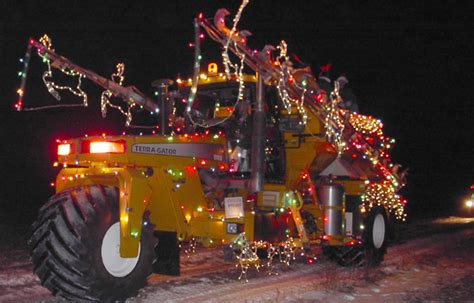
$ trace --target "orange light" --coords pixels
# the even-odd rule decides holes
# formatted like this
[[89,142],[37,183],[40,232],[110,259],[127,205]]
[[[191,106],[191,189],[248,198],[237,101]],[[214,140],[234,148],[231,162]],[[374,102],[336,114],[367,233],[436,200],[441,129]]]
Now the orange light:
[[212,75],[214,75],[218,73],[218,67],[216,63],[212,63],[208,64],[208,73]]
[[59,146],[58,144],[58,149],[57,154],[60,156],[66,156],[70,154],[71,152],[71,144],[60,144]]
[[125,147],[124,143],[118,142],[105,142],[102,141],[98,142],[91,142],[90,145],[90,153],[124,153],[125,151]]

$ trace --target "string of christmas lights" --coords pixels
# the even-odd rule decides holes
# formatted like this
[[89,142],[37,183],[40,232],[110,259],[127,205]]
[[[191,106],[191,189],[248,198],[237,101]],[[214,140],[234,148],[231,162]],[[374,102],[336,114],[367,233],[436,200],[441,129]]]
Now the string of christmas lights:
[[[286,109],[289,114],[291,113],[292,103],[296,104],[297,109],[300,114],[301,118],[300,124],[306,125],[308,117],[306,111],[304,107],[304,99],[306,92],[306,83],[304,80],[302,83],[302,87],[299,87],[295,82],[292,75],[291,61],[287,55],[287,44],[283,39],[277,47],[279,50],[279,54],[276,59],[274,65],[278,67],[279,75],[277,85],[277,90],[278,94]],[[295,83],[296,86],[302,90],[301,96],[299,100],[291,98],[286,88],[288,83]]]
[[17,89],[18,98],[16,103],[14,104],[15,110],[19,111],[23,110],[23,98],[26,86],[27,74],[29,68],[29,64],[31,56],[32,47],[31,43],[28,43],[27,51],[26,52],[24,58],[19,59],[20,63],[23,63],[23,70],[19,72],[18,71],[18,76],[21,77],[21,81],[20,88]]
[[[87,107],[88,105],[88,99],[87,94],[83,91],[81,87],[82,83],[81,79],[85,77],[84,75],[73,70],[69,70],[65,68],[59,67],[62,72],[68,76],[77,77],[77,84],[75,88],[71,87],[67,85],[59,85],[49,79],[52,78],[51,62],[47,57],[41,54],[40,50],[38,50],[38,54],[43,58],[43,60],[47,65],[47,70],[43,74],[42,78],[45,85],[48,91],[56,100],[60,101],[61,97],[58,90],[66,90],[79,97],[83,98],[82,106]],[[51,39],[45,34],[39,39],[40,43],[44,45],[48,50],[53,51]]]
[[[200,70],[200,62],[202,58],[200,51],[200,40],[202,36],[199,30],[199,24],[195,21],[195,42],[193,45],[195,48],[195,59],[193,80],[191,79],[192,84],[187,102],[186,113],[190,121],[194,126],[198,126],[204,128],[208,128],[216,126],[221,124],[230,119],[235,111],[238,104],[244,97],[244,77],[243,72],[245,56],[244,54],[239,54],[240,60],[240,64],[233,64],[229,61],[228,63],[232,65],[235,70],[233,73],[238,83],[238,94],[237,99],[226,117],[213,122],[205,121],[202,124],[194,119],[192,113],[192,106],[196,97],[199,79],[202,75],[199,74]],[[229,75],[226,79],[231,79],[233,75]]]
[[369,183],[366,188],[365,193],[361,196],[362,202],[360,209],[361,213],[369,212],[374,207],[378,206],[382,206],[386,209],[398,219],[404,221],[406,220],[406,216],[405,209],[406,200],[401,197],[395,193],[395,188],[392,183],[388,181],[385,181],[381,183]]
[[334,84],[334,89],[330,95],[330,102],[327,102],[323,107],[326,112],[325,117],[325,135],[328,141],[333,143],[336,147],[337,152],[339,156],[342,154],[346,147],[346,143],[343,139],[343,133],[345,126],[345,122],[341,116],[338,105],[341,101],[341,98],[339,94],[339,85],[337,81]]
[[383,129],[383,123],[379,120],[371,116],[362,115],[354,112],[350,112],[349,117],[349,123],[353,126],[355,130],[365,135],[375,135],[379,137],[383,136],[382,127]]
[[[110,107],[116,109],[126,117],[126,121],[125,123],[126,127],[130,127],[132,120],[132,110],[136,104],[131,101],[127,103],[127,111],[123,110],[121,106],[113,104],[110,100],[113,95],[112,91],[106,90],[102,92],[100,101],[101,107],[101,113],[103,118],[106,118],[107,114],[107,107]],[[125,67],[124,63],[118,63],[116,66],[117,71],[111,75],[111,80],[122,86],[125,77],[123,76]]]
[[240,249],[240,253],[236,257],[237,262],[236,267],[240,267],[241,271],[240,275],[237,280],[241,280],[244,276],[247,283],[248,281],[247,276],[247,272],[250,267],[254,266],[257,271],[259,271],[260,265],[260,259],[257,254],[257,247],[255,243],[251,243],[245,238],[245,233],[240,233],[233,242],[239,243]]

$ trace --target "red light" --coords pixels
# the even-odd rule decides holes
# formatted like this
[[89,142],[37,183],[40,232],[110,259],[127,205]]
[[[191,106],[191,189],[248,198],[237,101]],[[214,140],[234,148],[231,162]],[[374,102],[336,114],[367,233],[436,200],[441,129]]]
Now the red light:
[[195,47],[194,46],[194,44],[190,42],[189,44],[188,42],[188,47],[191,48]]
[[58,148],[57,153],[60,156],[66,156],[70,154],[71,152],[71,144],[61,144],[57,146],[59,147]]
[[201,13],[203,12],[199,13],[197,17],[199,19],[197,20],[202,20],[203,18],[203,13]]
[[323,238],[323,240],[327,240],[330,238],[326,235],[324,235]]
[[197,167],[195,166],[188,166],[187,168],[186,166],[186,171],[190,172],[188,173],[193,173],[197,172]]
[[255,202],[257,197],[255,196],[257,195],[251,194],[249,196],[248,194],[246,201],[250,203],[251,202]]
[[206,160],[202,160],[201,159],[200,164],[204,166],[205,164],[206,166],[207,162]]
[[33,40],[35,39],[30,38],[29,40],[29,44],[32,45],[33,45],[35,41]]
[[313,264],[314,262],[314,260],[312,258],[308,258],[307,261],[308,264]]
[[204,39],[205,37],[203,33],[202,32],[199,36],[200,39]]
[[55,183],[53,182],[51,182],[50,185],[51,187],[55,187]]
[[225,168],[226,168],[224,164],[220,164],[219,167],[220,170],[225,170]]
[[125,153],[125,144],[122,142],[108,142],[100,141],[98,142],[90,142],[90,153]]

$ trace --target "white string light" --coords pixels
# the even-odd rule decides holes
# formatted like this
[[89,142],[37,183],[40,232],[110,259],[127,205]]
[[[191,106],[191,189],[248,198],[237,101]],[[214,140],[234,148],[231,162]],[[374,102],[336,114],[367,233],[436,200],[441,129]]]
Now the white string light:
[[[132,101],[127,102],[127,112],[120,106],[112,104],[110,100],[113,94],[111,90],[105,90],[101,95],[101,109],[102,117],[105,118],[107,114],[107,106],[108,106],[117,110],[121,113],[127,118],[125,123],[126,127],[130,127],[132,120],[132,115],[131,110],[137,105]],[[118,63],[116,67],[117,71],[111,75],[111,79],[118,84],[122,86],[124,79],[124,75],[123,77],[125,67],[124,63]]]
[[325,135],[328,141],[334,143],[337,149],[338,155],[342,154],[346,146],[346,142],[343,140],[342,136],[345,126],[345,122],[341,116],[339,110],[338,105],[341,101],[341,98],[339,94],[339,84],[336,80],[334,83],[334,89],[330,95],[330,102],[327,102],[323,107],[326,112],[325,119],[325,128],[326,130]]
[[[233,21],[233,26],[228,37],[222,53],[223,63],[226,75],[229,81],[234,75],[238,83],[238,92],[237,99],[227,117],[226,117],[215,122],[206,121],[202,123],[195,121],[191,112],[197,91],[199,79],[200,61],[202,57],[200,53],[200,41],[199,24],[195,21],[195,59],[193,81],[189,97],[188,98],[188,104],[186,111],[191,123],[195,126],[206,128],[213,127],[221,124],[230,119],[235,111],[237,106],[243,99],[245,86],[243,73],[245,54],[239,51],[237,45],[237,41],[232,37],[239,36],[239,34],[236,29],[241,17],[244,8],[249,2],[249,0],[243,0]],[[233,43],[237,56],[240,60],[240,62],[235,64],[231,62],[228,51],[231,42]]]
[[[42,56],[43,60],[47,65],[48,69],[44,72],[42,78],[45,85],[48,91],[53,97],[59,101],[61,100],[61,97],[57,90],[67,90],[75,95],[83,98],[82,106],[87,107],[88,105],[88,100],[87,95],[81,88],[81,79],[85,76],[73,70],[68,70],[64,68],[59,68],[63,73],[69,76],[77,77],[78,82],[75,88],[65,85],[64,86],[58,85],[48,78],[52,78],[51,61],[44,56]],[[40,38],[40,42],[49,50],[53,51],[52,46],[51,40],[46,34]],[[40,57],[42,55],[39,53]]]
[[[279,77],[278,76],[277,88],[278,94],[285,108],[290,115],[292,108],[292,103],[295,104],[298,111],[301,117],[300,124],[306,125],[308,116],[304,107],[304,100],[306,92],[306,86],[304,81],[302,87],[298,86],[294,81],[292,74],[292,64],[287,55],[287,44],[283,39],[277,47],[280,52],[275,62],[278,67]],[[291,98],[288,92],[286,87],[288,82],[292,82],[302,91],[299,100]]]

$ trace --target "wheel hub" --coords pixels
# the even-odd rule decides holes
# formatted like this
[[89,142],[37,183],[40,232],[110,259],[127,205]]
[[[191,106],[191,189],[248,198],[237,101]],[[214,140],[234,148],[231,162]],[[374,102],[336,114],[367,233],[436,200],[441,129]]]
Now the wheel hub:
[[139,246],[138,253],[137,257],[133,258],[122,258],[120,255],[120,223],[118,222],[109,227],[107,231],[104,236],[101,247],[101,255],[103,264],[106,269],[112,276],[117,277],[122,277],[126,276],[131,273],[136,266],[139,260],[140,252],[140,244]]
[[376,249],[380,249],[382,246],[384,242],[385,236],[385,220],[382,214],[377,214],[374,220],[372,236],[373,244]]

